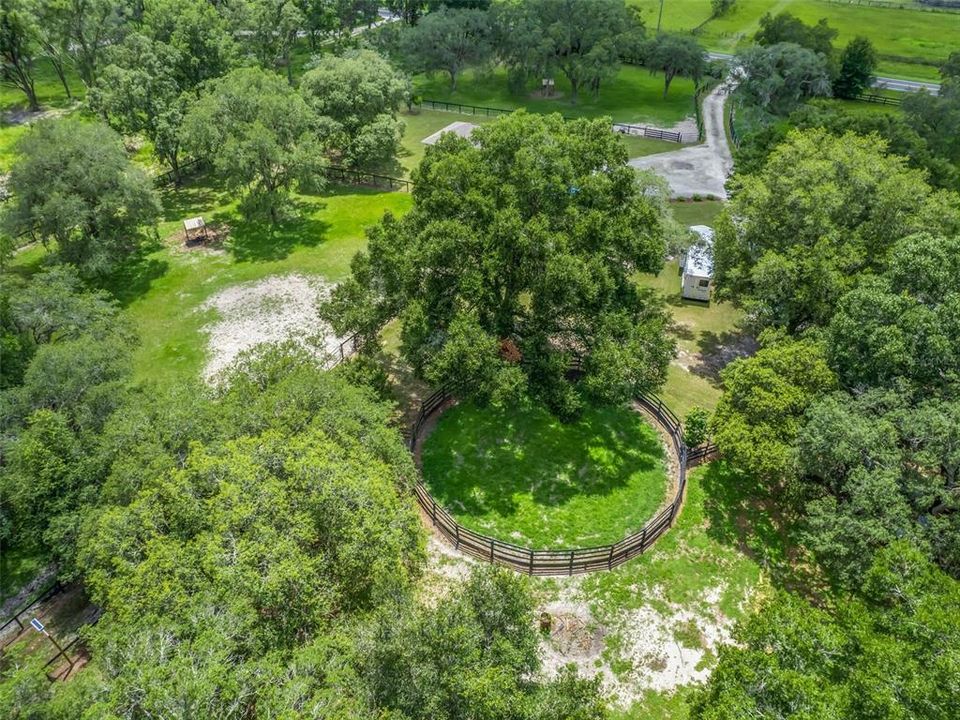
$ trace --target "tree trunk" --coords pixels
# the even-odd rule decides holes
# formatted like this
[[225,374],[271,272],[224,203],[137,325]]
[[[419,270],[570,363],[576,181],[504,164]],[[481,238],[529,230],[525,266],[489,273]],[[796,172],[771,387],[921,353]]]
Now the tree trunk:
[[571,86],[571,104],[575,104],[578,102],[579,90],[580,83],[578,79],[568,76]]
[[448,72],[450,76],[451,80],[451,92],[455,92],[457,89],[458,72],[451,68]]
[[670,84],[674,76],[674,73],[670,71],[666,71],[664,76],[665,80],[665,84],[664,89],[663,98],[666,98],[667,96]]
[[50,61],[53,66],[64,89],[68,100],[72,100],[73,96],[66,77],[62,61],[54,56],[50,54]]

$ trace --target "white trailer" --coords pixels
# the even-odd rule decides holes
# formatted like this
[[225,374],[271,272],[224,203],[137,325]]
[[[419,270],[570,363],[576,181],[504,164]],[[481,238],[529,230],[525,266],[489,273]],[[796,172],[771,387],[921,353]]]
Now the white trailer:
[[713,269],[713,229],[703,225],[696,225],[689,228],[699,236],[699,240],[685,252],[681,259],[681,296],[686,299],[709,301],[711,296]]

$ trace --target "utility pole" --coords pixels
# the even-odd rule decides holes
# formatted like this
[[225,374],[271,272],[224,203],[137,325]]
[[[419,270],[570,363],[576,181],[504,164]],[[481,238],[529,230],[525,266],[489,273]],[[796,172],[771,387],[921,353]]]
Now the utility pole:
[[662,17],[664,4],[664,0],[660,0],[659,13],[658,17],[657,30],[657,34],[660,33]]

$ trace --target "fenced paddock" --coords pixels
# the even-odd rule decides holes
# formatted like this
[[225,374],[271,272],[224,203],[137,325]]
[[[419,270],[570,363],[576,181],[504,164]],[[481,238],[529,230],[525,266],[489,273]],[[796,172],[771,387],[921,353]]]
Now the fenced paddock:
[[[669,437],[678,460],[674,495],[667,505],[638,531],[612,544],[588,547],[559,549],[534,549],[513,544],[464,528],[431,494],[420,477],[416,483],[415,494],[419,505],[436,530],[462,552],[477,559],[499,564],[528,575],[551,576],[579,574],[612,569],[645,552],[672,524],[681,508],[686,487],[686,475],[688,463],[688,450],[683,441],[682,425],[678,417],[654,394],[642,394],[635,399],[639,405]],[[424,400],[409,431],[409,449],[415,453],[428,422],[456,398],[458,388],[447,386],[439,389]],[[716,453],[714,447],[693,450],[696,461],[702,461]]]

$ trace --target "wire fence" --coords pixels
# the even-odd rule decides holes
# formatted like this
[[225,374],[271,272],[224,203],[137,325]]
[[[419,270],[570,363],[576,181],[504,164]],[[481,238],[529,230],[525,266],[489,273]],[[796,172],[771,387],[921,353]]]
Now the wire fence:
[[[635,399],[669,436],[679,460],[675,494],[668,505],[638,531],[615,543],[593,547],[538,550],[509,543],[471,530],[463,526],[431,496],[421,478],[414,487],[418,503],[436,529],[460,551],[479,559],[499,564],[529,575],[550,576],[579,574],[612,569],[645,552],[672,524],[683,503],[688,463],[688,449],[683,441],[681,421],[656,395],[642,394]],[[415,451],[426,423],[437,413],[442,411],[457,395],[457,388],[446,385],[424,399],[409,432],[409,449]],[[699,463],[717,453],[713,445],[695,449],[693,455]],[[578,360],[570,369],[575,372],[582,370]]]

